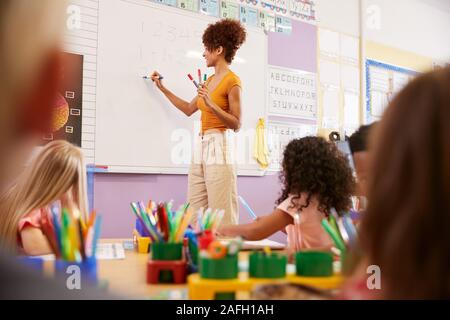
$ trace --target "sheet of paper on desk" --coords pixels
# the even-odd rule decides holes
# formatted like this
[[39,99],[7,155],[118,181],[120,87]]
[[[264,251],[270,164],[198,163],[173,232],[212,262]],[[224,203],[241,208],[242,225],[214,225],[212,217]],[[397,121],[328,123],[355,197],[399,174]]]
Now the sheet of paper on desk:
[[266,247],[268,247],[272,249],[285,249],[286,245],[281,243],[266,239],[258,241],[244,241],[243,246],[243,250],[262,249]]
[[99,243],[97,247],[96,257],[100,260],[118,260],[125,259],[125,253],[124,249],[123,244],[119,243]]

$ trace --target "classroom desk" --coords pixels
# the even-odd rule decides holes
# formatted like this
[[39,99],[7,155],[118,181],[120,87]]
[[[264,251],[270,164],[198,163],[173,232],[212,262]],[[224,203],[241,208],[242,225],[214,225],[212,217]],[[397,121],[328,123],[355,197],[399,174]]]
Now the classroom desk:
[[[183,293],[179,299],[187,298],[187,284],[181,285],[172,285],[168,284],[156,285],[149,285],[146,281],[148,254],[140,254],[133,250],[125,250],[125,259],[119,260],[98,260],[98,273],[99,281],[107,281],[108,292],[125,298],[146,299],[151,299],[160,298],[170,290],[177,290]],[[101,239],[100,243],[123,243],[124,240],[132,240],[130,239]],[[53,262],[47,261],[45,264],[45,274],[53,274]],[[248,252],[239,252],[239,259],[244,260],[248,259]]]

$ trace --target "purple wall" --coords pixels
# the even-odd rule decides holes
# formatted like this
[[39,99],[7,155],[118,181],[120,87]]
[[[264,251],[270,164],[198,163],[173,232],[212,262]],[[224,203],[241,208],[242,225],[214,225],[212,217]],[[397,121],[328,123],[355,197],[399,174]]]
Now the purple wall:
[[[103,215],[102,238],[130,238],[134,223],[134,217],[128,204],[132,201],[153,199],[157,201],[167,201],[173,199],[175,206],[186,202],[187,186],[187,175],[153,175],[131,174],[105,174],[101,173],[94,176],[94,208]],[[262,177],[238,177],[238,194],[243,196],[258,215],[264,215],[271,212],[280,190],[278,175],[270,175]],[[245,209],[240,206],[240,223],[250,222],[250,217]],[[278,233],[271,239],[285,243],[285,234]]]

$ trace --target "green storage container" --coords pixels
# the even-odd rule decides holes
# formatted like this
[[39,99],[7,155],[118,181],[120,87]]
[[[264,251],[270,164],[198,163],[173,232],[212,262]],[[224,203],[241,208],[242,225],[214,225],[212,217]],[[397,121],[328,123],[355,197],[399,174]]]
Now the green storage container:
[[266,254],[262,252],[252,252],[249,257],[249,274],[251,278],[283,278],[286,276],[287,256],[276,253]]
[[328,277],[333,275],[333,258],[332,254],[327,252],[311,251],[305,251],[296,253],[296,273],[298,276],[309,277]]

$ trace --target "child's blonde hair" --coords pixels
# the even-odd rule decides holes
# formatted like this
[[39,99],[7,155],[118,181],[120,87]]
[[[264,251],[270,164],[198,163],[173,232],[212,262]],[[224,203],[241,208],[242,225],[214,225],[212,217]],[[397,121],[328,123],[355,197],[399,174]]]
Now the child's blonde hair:
[[30,165],[19,179],[16,185],[5,195],[3,212],[0,215],[0,246],[10,250],[17,247],[18,222],[25,215],[34,210],[45,207],[69,193],[75,207],[86,217],[88,213],[86,177],[86,169],[83,155],[81,150],[70,143],[62,140],[58,140],[47,144],[32,161]]

